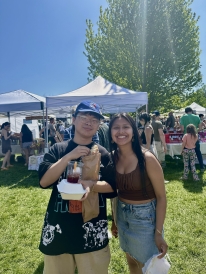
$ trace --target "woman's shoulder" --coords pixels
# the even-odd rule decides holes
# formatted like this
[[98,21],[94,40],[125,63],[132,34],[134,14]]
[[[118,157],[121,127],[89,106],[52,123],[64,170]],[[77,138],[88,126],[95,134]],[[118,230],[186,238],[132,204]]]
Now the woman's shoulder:
[[152,131],[153,129],[154,128],[150,125],[148,125],[145,127],[145,131]]
[[149,150],[144,148],[142,148],[142,150],[145,160],[146,163],[152,161],[158,161],[154,154]]

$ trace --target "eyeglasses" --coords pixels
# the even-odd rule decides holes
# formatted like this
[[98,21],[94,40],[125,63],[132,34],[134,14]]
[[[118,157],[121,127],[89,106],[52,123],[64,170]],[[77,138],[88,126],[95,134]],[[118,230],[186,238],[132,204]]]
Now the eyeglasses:
[[85,123],[89,123],[88,122],[92,124],[93,125],[97,125],[101,122],[97,119],[90,119],[86,116],[81,115],[77,115],[77,117],[79,117],[81,122]]

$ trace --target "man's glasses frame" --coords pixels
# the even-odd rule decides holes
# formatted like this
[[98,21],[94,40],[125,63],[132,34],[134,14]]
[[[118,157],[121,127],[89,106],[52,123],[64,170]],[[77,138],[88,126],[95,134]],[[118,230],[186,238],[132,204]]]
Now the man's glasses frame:
[[77,115],[77,117],[79,117],[81,122],[86,123],[90,122],[91,124],[95,126],[100,124],[100,120],[94,118],[92,119],[89,118],[85,115]]

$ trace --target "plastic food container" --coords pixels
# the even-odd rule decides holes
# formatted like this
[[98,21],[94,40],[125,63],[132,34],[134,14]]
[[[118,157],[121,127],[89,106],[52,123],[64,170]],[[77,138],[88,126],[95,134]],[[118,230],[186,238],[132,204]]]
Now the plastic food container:
[[76,183],[76,184],[72,183],[68,183],[67,180],[68,179],[63,179],[57,186],[58,190],[59,191],[61,195],[63,200],[80,200],[86,192],[86,191],[81,184]]

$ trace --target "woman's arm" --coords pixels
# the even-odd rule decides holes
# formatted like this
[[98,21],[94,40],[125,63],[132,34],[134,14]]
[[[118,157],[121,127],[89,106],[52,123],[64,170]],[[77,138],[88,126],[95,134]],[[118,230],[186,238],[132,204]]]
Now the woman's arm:
[[84,180],[79,180],[79,183],[81,183],[85,189],[90,188],[90,191],[101,193],[109,193],[114,192],[114,191],[111,186],[110,184],[105,181],[100,181]]
[[7,136],[7,131],[4,129],[2,129],[2,136],[4,136],[4,139],[7,140],[11,137],[11,134]]
[[184,148],[186,144],[186,140],[187,138],[185,134],[182,139],[182,146],[181,155],[182,153]]
[[149,150],[150,149],[151,139],[152,133],[152,129],[149,127],[145,128],[146,143],[145,148]]
[[156,221],[155,240],[156,244],[159,250],[162,254],[158,257],[161,258],[166,254],[167,250],[167,245],[163,238],[162,237],[163,226],[165,218],[166,212],[166,195],[164,181],[164,177],[162,169],[160,164],[156,158],[152,153],[146,151],[145,155],[146,165],[146,169],[148,176],[150,179],[153,186],[156,197],[157,204],[156,207]]

